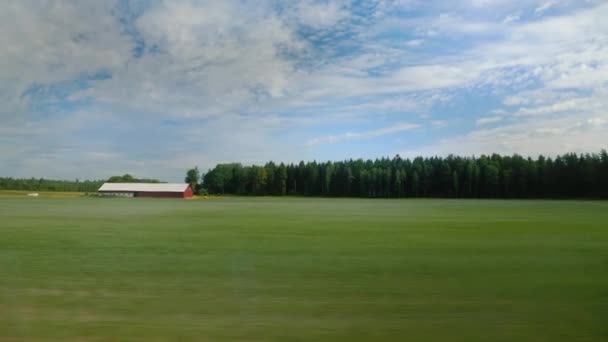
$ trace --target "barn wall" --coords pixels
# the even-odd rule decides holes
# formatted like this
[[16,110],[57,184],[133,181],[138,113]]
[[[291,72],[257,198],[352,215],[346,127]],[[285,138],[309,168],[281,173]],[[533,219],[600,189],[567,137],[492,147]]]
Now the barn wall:
[[193,191],[191,187],[189,185],[186,190],[183,194],[184,199],[185,198],[189,198],[193,197]]
[[113,191],[98,191],[98,194],[102,196],[111,197],[134,197],[134,193],[133,192]]
[[135,197],[160,198],[183,198],[184,194],[181,192],[138,192],[135,195]]
[[103,196],[114,197],[133,197],[156,198],[189,198],[193,197],[193,190],[189,187],[183,192],[134,192],[112,191],[99,191],[98,193]]

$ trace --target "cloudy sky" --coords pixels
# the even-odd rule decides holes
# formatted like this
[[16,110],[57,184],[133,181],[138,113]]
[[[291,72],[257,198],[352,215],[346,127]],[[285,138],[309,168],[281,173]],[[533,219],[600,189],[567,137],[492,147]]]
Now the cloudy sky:
[[188,167],[197,165],[204,170],[219,162],[257,163],[266,161],[333,160],[389,156],[501,153],[531,155],[570,152],[597,152],[608,145],[608,0],[463,0],[441,1],[417,0],[219,0],[135,0],[113,1],[83,0],[2,0],[0,4],[0,176],[71,178],[102,178],[127,172],[140,176],[179,182]]

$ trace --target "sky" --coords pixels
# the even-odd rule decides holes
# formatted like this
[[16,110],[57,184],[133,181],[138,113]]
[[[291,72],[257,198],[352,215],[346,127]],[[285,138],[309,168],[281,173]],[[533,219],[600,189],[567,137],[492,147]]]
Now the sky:
[[70,179],[99,179],[123,173],[169,181],[182,181],[186,170],[196,165],[204,171],[221,162],[253,163],[341,160],[356,158],[435,156],[454,154],[469,156],[491,153],[552,156],[568,152],[597,152],[608,146],[608,3],[602,0],[293,0],[107,0],[2,0],[0,4],[0,176]]

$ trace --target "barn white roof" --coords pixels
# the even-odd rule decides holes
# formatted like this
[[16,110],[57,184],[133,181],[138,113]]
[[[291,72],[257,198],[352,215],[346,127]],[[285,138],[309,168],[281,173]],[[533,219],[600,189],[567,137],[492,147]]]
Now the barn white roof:
[[104,183],[98,191],[113,192],[184,192],[189,185],[185,183],[184,184],[178,183]]

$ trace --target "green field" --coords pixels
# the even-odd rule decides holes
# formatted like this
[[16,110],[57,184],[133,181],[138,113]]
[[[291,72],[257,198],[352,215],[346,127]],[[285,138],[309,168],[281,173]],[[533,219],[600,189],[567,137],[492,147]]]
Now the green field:
[[608,201],[385,200],[270,198],[222,198],[203,200],[63,198],[29,198],[16,194],[0,196],[0,341],[128,341],[485,341],[608,341]]

